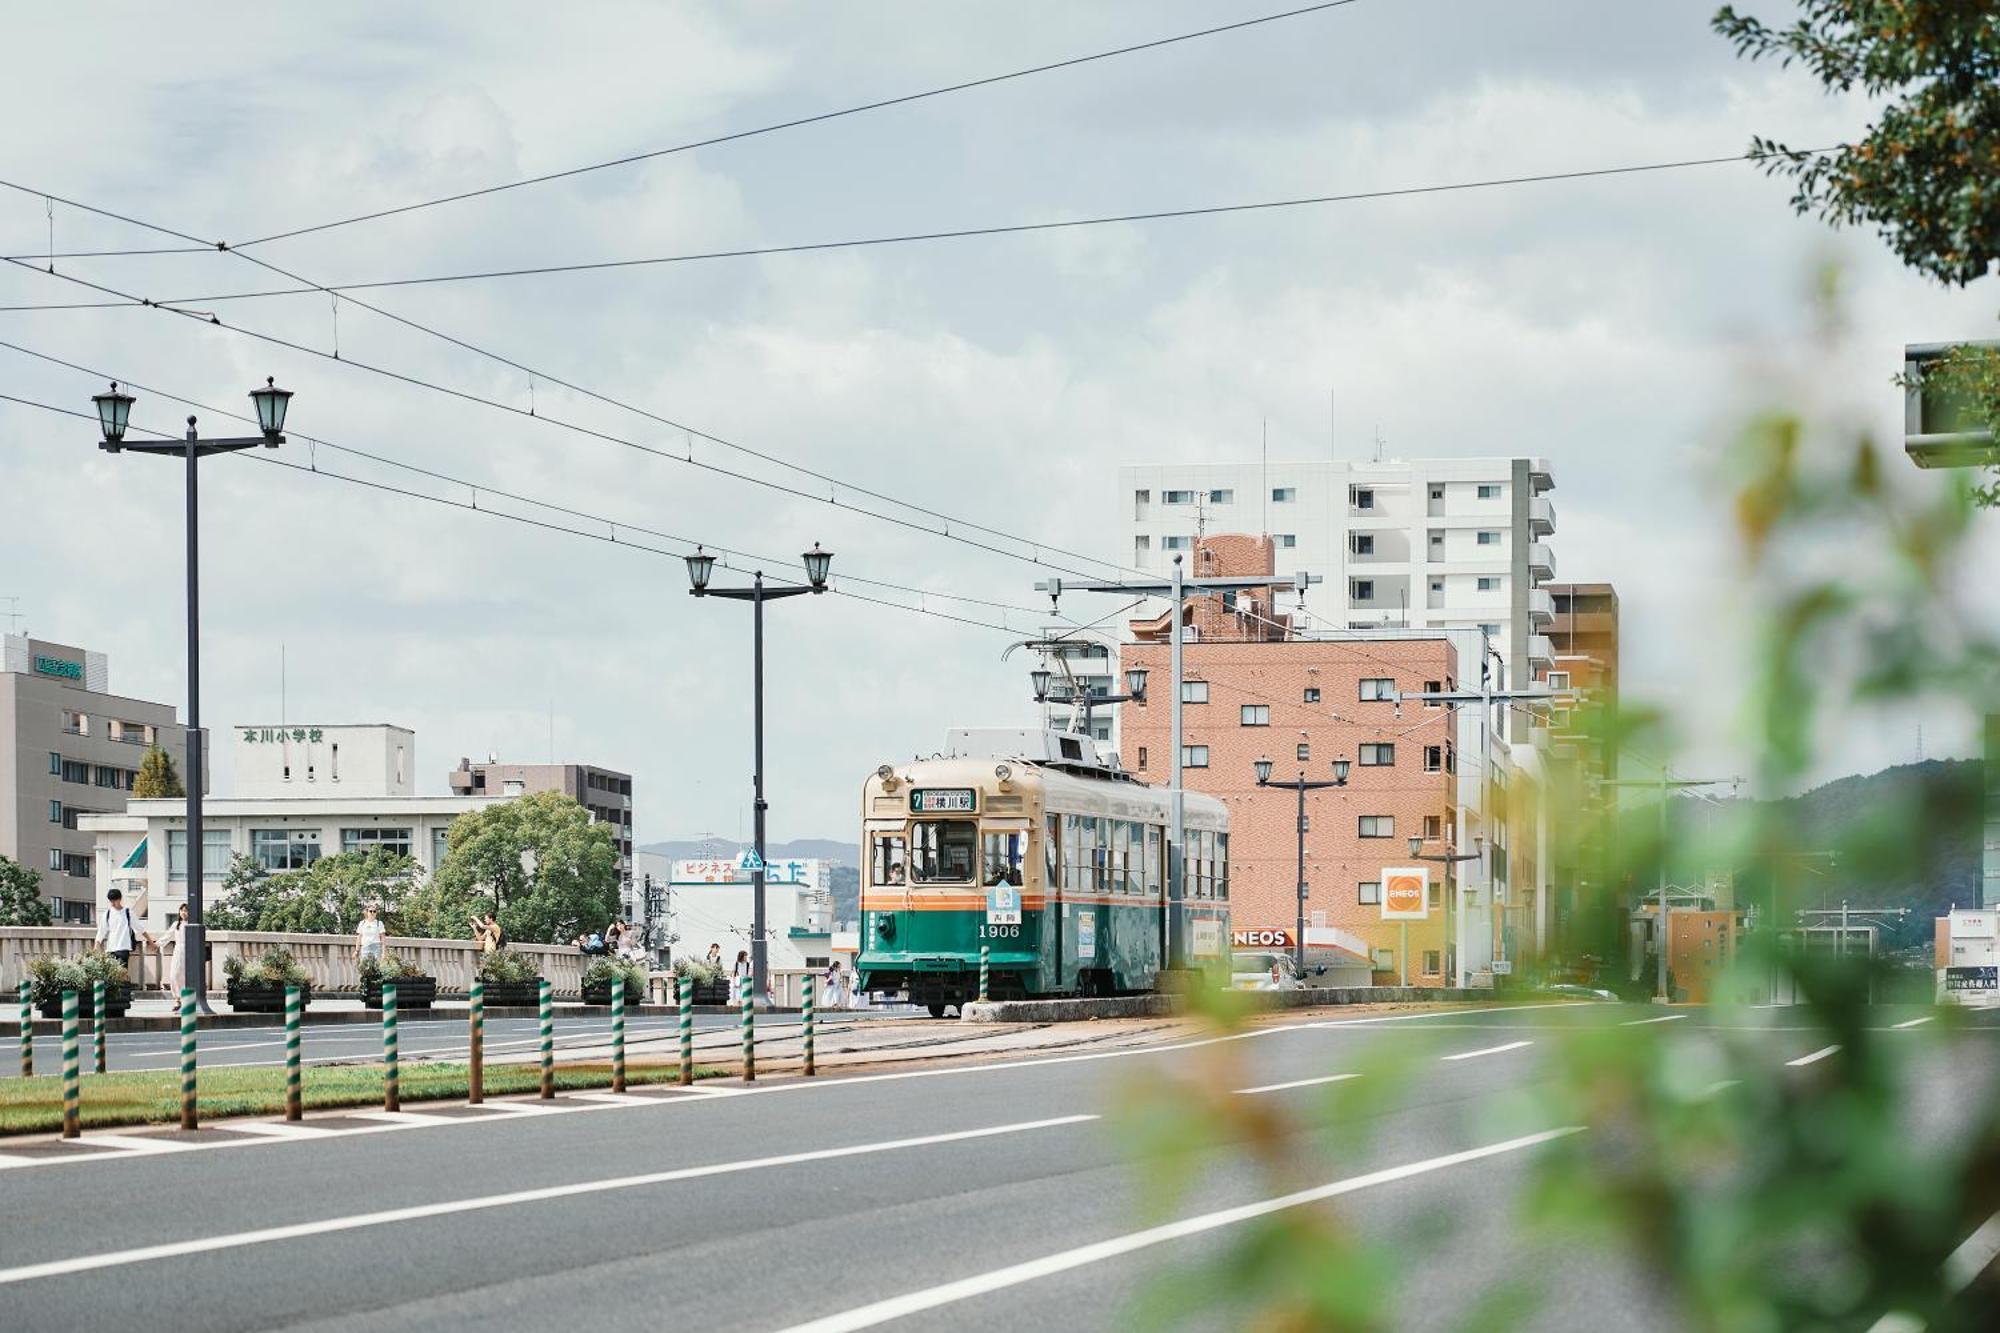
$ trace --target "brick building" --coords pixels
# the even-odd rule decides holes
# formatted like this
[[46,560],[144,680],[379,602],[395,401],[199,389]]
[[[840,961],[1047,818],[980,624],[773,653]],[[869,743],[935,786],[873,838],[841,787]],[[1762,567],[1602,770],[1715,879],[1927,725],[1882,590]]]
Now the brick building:
[[[1330,778],[1337,756],[1351,761],[1347,786],[1307,794],[1306,870],[1308,945],[1324,942],[1366,953],[1390,977],[1402,972],[1401,925],[1380,920],[1382,868],[1409,865],[1408,838],[1426,837],[1433,852],[1457,834],[1459,720],[1449,707],[1394,703],[1394,693],[1457,688],[1459,651],[1449,633],[1404,630],[1393,637],[1302,638],[1267,590],[1188,599],[1184,648],[1184,785],[1222,798],[1231,815],[1232,915],[1236,927],[1293,931],[1297,920],[1297,797],[1290,791],[1257,787],[1253,766],[1260,756],[1273,760],[1275,778]],[[1120,723],[1122,762],[1145,781],[1165,782],[1170,770],[1170,613],[1131,625],[1135,642],[1122,649],[1122,667],[1146,667],[1157,686],[1144,703],[1124,706]],[[1204,577],[1271,573],[1272,539],[1229,533],[1201,539],[1192,573]],[[1432,875],[1433,918],[1408,926],[1411,983],[1440,984],[1446,968],[1444,902],[1439,876]]]

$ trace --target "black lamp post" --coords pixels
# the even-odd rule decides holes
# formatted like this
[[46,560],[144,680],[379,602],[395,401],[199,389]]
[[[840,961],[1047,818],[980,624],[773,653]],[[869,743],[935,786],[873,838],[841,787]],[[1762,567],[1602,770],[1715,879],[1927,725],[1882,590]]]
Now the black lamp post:
[[203,912],[202,799],[205,786],[200,709],[199,659],[198,461],[206,456],[263,446],[274,448],[286,441],[283,432],[291,391],[280,389],[267,377],[266,386],[251,391],[261,435],[201,440],[196,433],[196,417],[188,416],[185,440],[127,441],[126,436],[133,399],[112,382],[109,392],[93,395],[104,436],[100,448],[115,454],[124,450],[185,458],[186,595],[188,706],[186,734],[186,900],[188,916],[180,951],[184,967],[184,986],[193,991],[199,1012],[208,1013],[204,970],[206,958]]
[[1029,672],[1035,700],[1039,704],[1053,701],[1083,707],[1085,730],[1090,730],[1094,708],[1130,702],[1143,702],[1146,696],[1147,668],[1134,667],[1123,672],[1128,692],[1121,694],[1097,694],[1087,690],[1073,688],[1059,693],[1051,694],[1052,674],[1045,668]]
[[1307,892],[1305,838],[1307,822],[1305,800],[1306,792],[1346,786],[1350,763],[1345,757],[1332,760],[1334,778],[1330,780],[1308,780],[1302,767],[1296,780],[1272,781],[1273,762],[1260,756],[1253,764],[1258,786],[1295,790],[1297,794],[1297,924],[1295,940],[1295,968],[1302,985],[1305,972],[1305,941]]
[[755,863],[752,873],[752,984],[757,1004],[763,1002],[768,986],[765,892],[766,802],[764,789],[763,650],[763,603],[768,600],[825,592],[832,554],[816,544],[801,556],[808,581],[805,585],[788,584],[766,589],[761,570],[754,572],[752,585],[746,588],[716,588],[709,586],[717,559],[698,546],[696,552],[686,557],[691,595],[751,602],[753,608],[754,776],[754,833]]

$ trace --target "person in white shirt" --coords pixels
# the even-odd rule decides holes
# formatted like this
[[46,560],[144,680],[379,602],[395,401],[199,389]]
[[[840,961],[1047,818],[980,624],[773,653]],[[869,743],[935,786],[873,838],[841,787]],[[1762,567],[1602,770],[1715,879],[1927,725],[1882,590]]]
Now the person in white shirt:
[[129,965],[129,958],[137,943],[138,930],[130,909],[123,905],[122,891],[114,887],[108,891],[106,908],[100,917],[96,937],[97,946],[123,966]]
[[355,956],[357,963],[364,958],[372,957],[379,960],[383,957],[385,928],[378,917],[376,908],[371,905],[364,907],[362,918],[357,928]]

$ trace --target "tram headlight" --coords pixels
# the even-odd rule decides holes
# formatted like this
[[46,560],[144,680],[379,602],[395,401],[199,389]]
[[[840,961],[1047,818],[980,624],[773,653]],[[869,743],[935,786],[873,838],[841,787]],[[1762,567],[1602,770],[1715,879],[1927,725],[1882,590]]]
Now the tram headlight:
[[898,787],[898,780],[892,766],[885,763],[878,767],[876,774],[886,792],[892,792]]
[[1011,766],[1005,763],[995,765],[994,776],[1002,785],[1010,781],[1012,774]]

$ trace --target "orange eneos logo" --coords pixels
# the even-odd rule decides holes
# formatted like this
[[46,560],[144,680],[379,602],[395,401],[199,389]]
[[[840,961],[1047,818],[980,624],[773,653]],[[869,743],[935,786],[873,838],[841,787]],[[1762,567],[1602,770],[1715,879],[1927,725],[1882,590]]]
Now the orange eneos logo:
[[1382,885],[1382,916],[1386,919],[1423,919],[1427,913],[1427,868],[1384,868]]

